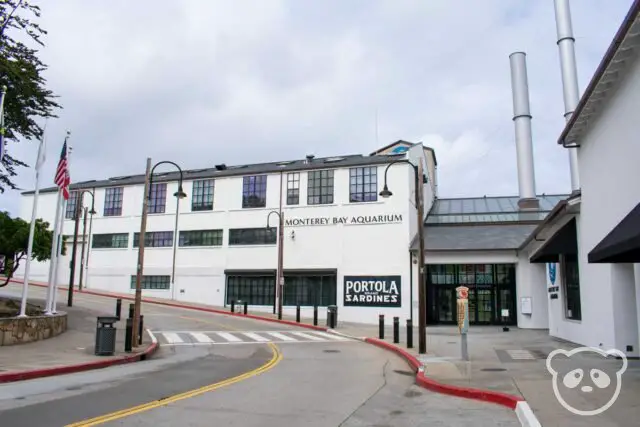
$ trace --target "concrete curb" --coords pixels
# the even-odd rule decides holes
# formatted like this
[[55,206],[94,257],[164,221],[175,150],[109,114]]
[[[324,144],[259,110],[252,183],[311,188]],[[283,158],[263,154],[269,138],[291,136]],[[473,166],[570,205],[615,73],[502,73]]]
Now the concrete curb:
[[395,353],[404,359],[412,368],[416,373],[416,384],[422,387],[438,393],[482,401],[497,404],[508,408],[514,411],[519,421],[523,427],[542,427],[526,401],[520,397],[495,391],[456,386],[438,382],[426,376],[423,371],[422,364],[416,357],[399,347],[381,340],[373,338],[365,338],[364,341]]
[[147,328],[146,332],[151,336],[152,344],[143,352],[118,358],[85,363],[73,365],[66,365],[47,368],[21,371],[14,372],[0,373],[0,383],[6,383],[60,375],[81,372],[91,370],[100,369],[108,367],[147,360],[158,350],[159,344],[155,336]]

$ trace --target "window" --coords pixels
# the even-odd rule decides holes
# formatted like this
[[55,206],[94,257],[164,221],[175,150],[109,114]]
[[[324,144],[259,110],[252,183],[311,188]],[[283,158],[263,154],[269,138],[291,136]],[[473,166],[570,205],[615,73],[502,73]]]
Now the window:
[[243,179],[243,196],[242,207],[247,208],[266,207],[266,193],[267,175],[255,175],[253,176],[245,176]]
[[232,301],[245,301],[250,305],[259,305],[270,306],[274,305],[275,297],[275,274],[273,275],[240,275],[228,276],[227,281],[226,303],[230,305]]
[[92,237],[92,248],[128,248],[128,241],[129,233],[117,233],[115,234],[94,234]]
[[104,216],[118,216],[122,215],[123,195],[123,187],[116,187],[112,188],[107,188],[105,192]]
[[153,183],[150,189],[150,197],[148,207],[148,213],[164,213],[166,206],[166,201],[167,183]]
[[259,245],[276,244],[278,229],[277,227],[270,227],[269,229],[265,228],[255,228],[233,229],[229,229],[229,245]]
[[296,172],[292,173],[287,173],[287,205],[299,205],[299,191],[300,177],[300,173]]
[[[173,247],[173,231],[161,231],[159,232],[145,232],[145,247]],[[134,233],[133,247],[139,247],[140,233]]]
[[332,273],[314,274],[285,275],[284,298],[283,305],[294,306],[298,305],[305,306],[327,306],[336,304],[336,276]]
[[207,179],[205,180],[201,180],[193,181],[192,200],[192,206],[191,210],[196,211],[213,210],[213,203],[214,183],[214,179]]
[[223,230],[219,229],[215,230],[198,230],[180,231],[179,238],[179,246],[221,246],[222,242]]
[[566,319],[581,320],[580,284],[579,277],[579,270],[577,258],[573,257],[563,256],[563,279],[565,294],[565,299]]
[[359,168],[350,168],[350,202],[362,202],[377,201],[378,192],[377,191],[377,167],[363,167]]
[[[141,278],[141,289],[158,290],[166,290],[170,289],[170,280],[171,276],[167,275],[143,275]],[[132,274],[131,279],[131,289],[136,289],[136,276]]]
[[328,204],[333,203],[334,197],[334,170],[323,170],[321,171],[313,171],[308,173],[308,192],[307,196],[308,198],[307,205]]
[[79,191],[71,191],[69,197],[67,201],[65,212],[65,219],[75,219],[75,215],[77,207],[79,195]]

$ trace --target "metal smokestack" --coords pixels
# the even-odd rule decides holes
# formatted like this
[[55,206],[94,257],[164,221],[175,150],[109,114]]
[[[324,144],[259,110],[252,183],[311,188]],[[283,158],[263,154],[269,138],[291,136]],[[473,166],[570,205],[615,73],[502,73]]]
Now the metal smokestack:
[[[564,101],[565,107],[565,119],[568,121],[578,105],[579,99],[579,92],[577,76],[577,70],[575,54],[575,41],[572,28],[569,0],[554,0],[555,5],[556,25],[562,77]],[[579,173],[578,166],[577,148],[568,148],[570,164],[571,186],[572,191],[574,192],[580,189]]]
[[532,139],[531,121],[532,117],[530,112],[528,82],[526,63],[526,54],[522,52],[514,52],[509,56],[510,60],[512,90],[513,98],[513,118],[515,125],[515,131],[519,193],[520,198],[518,204],[521,209],[537,209],[539,205],[535,190],[535,178]]

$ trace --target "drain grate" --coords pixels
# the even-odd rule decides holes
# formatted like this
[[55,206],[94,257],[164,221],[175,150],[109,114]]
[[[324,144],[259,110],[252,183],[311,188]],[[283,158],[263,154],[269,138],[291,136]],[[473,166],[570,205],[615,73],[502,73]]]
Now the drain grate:
[[328,353],[339,353],[340,351],[341,350],[330,349],[326,349],[328,350],[323,350],[323,352]]
[[484,368],[480,370],[482,371],[491,372],[500,372],[505,371],[508,369],[502,368]]

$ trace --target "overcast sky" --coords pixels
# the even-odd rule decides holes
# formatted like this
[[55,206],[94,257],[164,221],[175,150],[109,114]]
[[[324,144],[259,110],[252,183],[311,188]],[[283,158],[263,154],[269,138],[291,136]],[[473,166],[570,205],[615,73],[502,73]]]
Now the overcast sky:
[[[564,108],[552,0],[215,0],[139,0],[135,1],[31,0],[42,7],[41,25],[49,32],[40,56],[50,67],[45,75],[64,108],[48,125],[48,156],[41,185],[53,186],[53,176],[66,128],[72,131],[71,179],[75,181],[143,173],[147,155],[155,161],[174,160],[186,169],[205,168],[219,163],[236,164],[296,159],[312,153],[317,156],[368,153],[395,140],[421,141],[435,149],[438,161],[440,197],[518,194],[508,55],[516,50],[527,53],[532,110],[537,193],[570,193],[568,153],[555,143],[564,124]],[[584,90],[633,0],[573,0],[571,4],[576,44],[580,91]],[[37,142],[13,144],[7,150],[34,165]],[[19,191],[0,193],[0,208],[19,215]],[[24,190],[33,188],[34,171],[22,168],[16,181]]]

